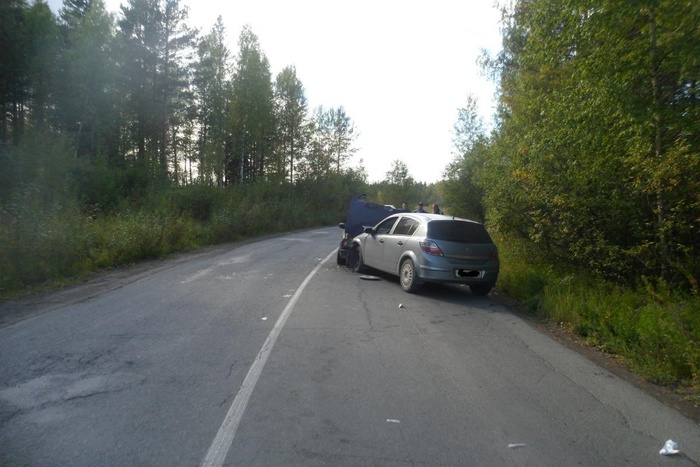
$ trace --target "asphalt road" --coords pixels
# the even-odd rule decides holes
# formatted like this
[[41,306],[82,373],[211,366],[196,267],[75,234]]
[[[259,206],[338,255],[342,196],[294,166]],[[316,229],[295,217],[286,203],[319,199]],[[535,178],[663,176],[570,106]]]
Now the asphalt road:
[[[395,279],[382,275],[369,281],[334,263],[339,230],[328,228],[225,247],[112,273],[75,288],[0,306],[0,466],[215,466],[358,465],[399,466],[615,466],[700,465],[700,426],[631,384],[562,345],[489,297],[474,297],[467,288],[432,286],[415,295],[403,293]],[[672,457],[658,454],[668,438],[677,442],[680,452]]]

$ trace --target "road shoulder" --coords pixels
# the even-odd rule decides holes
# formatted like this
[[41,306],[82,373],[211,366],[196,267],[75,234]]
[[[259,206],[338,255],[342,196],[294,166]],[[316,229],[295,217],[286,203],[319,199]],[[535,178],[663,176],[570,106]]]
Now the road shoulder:
[[684,390],[680,388],[676,390],[651,383],[632,371],[628,365],[619,357],[602,351],[587,344],[572,332],[559,324],[545,321],[526,312],[517,302],[502,294],[492,293],[490,297],[532,326],[549,335],[558,342],[568,348],[573,350],[660,401],[665,405],[674,409],[687,418],[700,425],[700,408],[685,397]]

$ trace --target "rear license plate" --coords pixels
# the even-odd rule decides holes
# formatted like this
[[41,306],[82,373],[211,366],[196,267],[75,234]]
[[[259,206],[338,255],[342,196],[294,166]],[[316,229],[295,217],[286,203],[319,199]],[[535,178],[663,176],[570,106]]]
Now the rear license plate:
[[476,270],[460,269],[456,269],[455,272],[455,276],[459,278],[477,278],[481,277],[481,271]]

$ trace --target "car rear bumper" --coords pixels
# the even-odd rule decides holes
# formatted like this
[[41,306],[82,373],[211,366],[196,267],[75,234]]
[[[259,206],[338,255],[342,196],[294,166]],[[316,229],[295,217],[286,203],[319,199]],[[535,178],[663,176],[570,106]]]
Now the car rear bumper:
[[418,275],[422,281],[429,282],[452,283],[470,285],[481,284],[485,284],[495,285],[498,277],[499,271],[498,267],[488,264],[478,266],[463,264],[448,264],[444,265],[428,264],[421,265]]

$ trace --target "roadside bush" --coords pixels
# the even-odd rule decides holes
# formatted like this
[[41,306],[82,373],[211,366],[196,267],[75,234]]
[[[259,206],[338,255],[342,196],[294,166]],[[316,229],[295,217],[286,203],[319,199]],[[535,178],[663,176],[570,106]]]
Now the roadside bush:
[[665,385],[680,385],[697,392],[700,388],[700,298],[695,294],[676,291],[660,280],[653,282],[645,280],[637,287],[627,287],[592,278],[588,274],[571,269],[557,268],[541,260],[522,242],[499,239],[499,254],[501,258],[501,272],[497,288],[524,304],[529,312],[567,329],[583,339],[587,344],[618,356],[648,380]]
[[545,287],[550,280],[549,266],[539,258],[536,247],[528,246],[525,242],[502,237],[496,232],[490,232],[499,249],[500,269],[498,284],[498,289],[523,304],[529,312],[536,313]]
[[71,190],[82,206],[85,212],[94,216],[104,213],[113,212],[119,205],[123,197],[123,188],[120,182],[124,172],[109,168],[104,160],[95,161],[77,161],[71,172]]
[[89,242],[86,232],[86,220],[75,203],[68,200],[45,207],[39,198],[39,192],[27,188],[22,194],[0,208],[0,289],[11,290],[26,284],[35,284],[83,274],[90,270],[90,262],[85,253]]
[[189,216],[197,222],[206,223],[211,221],[213,211],[220,198],[225,195],[225,191],[217,187],[204,184],[196,184],[189,186],[172,188],[172,195],[175,212],[181,216]]
[[[319,184],[316,192],[308,191],[308,187],[277,186],[262,184],[237,185],[224,188],[202,185],[157,189],[142,183],[136,183],[137,190],[148,190],[137,197],[122,198],[113,208],[103,209],[100,202],[92,203],[100,197],[99,192],[75,202],[67,190],[60,196],[47,198],[39,187],[26,187],[17,191],[0,206],[0,295],[7,297],[26,289],[48,281],[58,281],[87,273],[96,269],[118,266],[217,243],[236,241],[244,238],[324,225],[334,225],[342,215],[332,201],[330,207],[324,201],[327,194],[331,200],[341,198],[343,194],[324,192],[336,188],[334,184]],[[89,183],[81,186],[88,192]],[[108,189],[106,200],[112,199]],[[125,186],[122,179],[116,186]]]
[[176,216],[166,212],[154,212],[139,210],[122,212],[112,216],[106,216],[99,218],[92,223],[90,228],[92,245],[90,256],[96,267],[108,267],[133,263],[142,260],[158,258],[177,251],[184,251],[204,245],[202,230],[191,218]]

